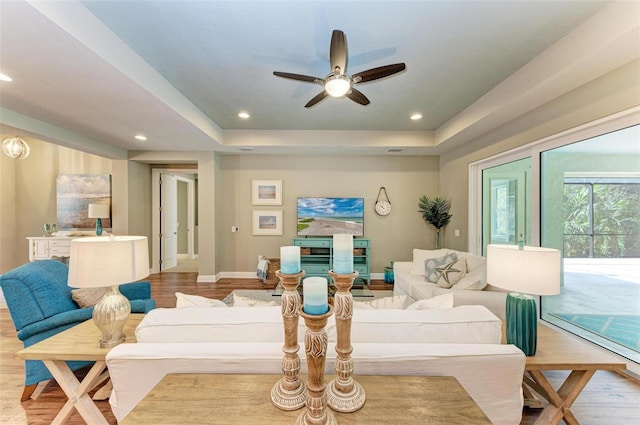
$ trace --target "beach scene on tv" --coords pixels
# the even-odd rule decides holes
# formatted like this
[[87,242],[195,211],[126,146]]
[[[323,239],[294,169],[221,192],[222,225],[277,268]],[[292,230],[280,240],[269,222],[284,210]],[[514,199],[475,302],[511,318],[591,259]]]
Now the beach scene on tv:
[[364,198],[337,198],[299,197],[297,203],[297,234],[300,236],[330,236],[336,234],[351,234],[355,236],[363,236],[364,204]]

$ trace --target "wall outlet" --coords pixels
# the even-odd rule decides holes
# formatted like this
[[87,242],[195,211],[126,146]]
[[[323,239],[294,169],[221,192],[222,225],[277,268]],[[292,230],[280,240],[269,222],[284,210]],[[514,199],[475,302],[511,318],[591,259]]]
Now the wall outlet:
[[237,226],[232,226],[231,228],[231,232],[236,233],[234,232],[239,232],[239,227]]
[[460,229],[455,229],[454,231],[454,235],[457,237],[461,236],[460,235]]

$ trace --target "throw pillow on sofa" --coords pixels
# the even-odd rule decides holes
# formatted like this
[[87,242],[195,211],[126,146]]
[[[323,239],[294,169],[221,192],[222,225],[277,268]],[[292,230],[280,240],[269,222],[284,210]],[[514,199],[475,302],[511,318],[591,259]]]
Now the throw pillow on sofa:
[[176,300],[176,308],[197,307],[227,307],[227,305],[221,301],[216,299],[211,299],[201,296],[184,294],[179,292],[175,292]]
[[431,283],[437,283],[443,273],[437,269],[444,266],[457,260],[457,256],[456,253],[450,253],[443,256],[434,258],[426,259],[424,263],[424,275],[426,280]]
[[435,258],[443,256],[447,254],[448,250],[444,249],[433,250],[429,250],[413,249],[413,261],[411,270],[411,274],[423,276],[425,275],[425,261],[428,259]]
[[74,289],[71,291],[72,299],[77,303],[80,308],[85,308],[93,306],[103,297],[106,291],[106,288],[80,288],[78,289]]
[[436,269],[440,274],[440,275],[437,281],[437,285],[443,288],[450,288],[461,280],[467,273],[467,264],[465,259],[461,258],[449,263],[442,266],[436,267]]
[[486,275],[486,265],[475,269],[470,271],[455,284],[452,289],[455,290],[483,290],[487,286]]

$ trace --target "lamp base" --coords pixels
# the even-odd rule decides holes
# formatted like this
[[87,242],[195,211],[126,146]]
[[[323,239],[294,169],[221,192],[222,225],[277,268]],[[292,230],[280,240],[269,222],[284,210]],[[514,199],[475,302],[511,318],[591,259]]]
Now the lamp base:
[[108,287],[104,295],[94,308],[92,317],[96,325],[101,332],[102,337],[99,343],[99,348],[111,348],[125,341],[126,336],[123,332],[124,325],[131,311],[130,301],[120,293],[118,284],[113,286]]
[[506,300],[506,331],[507,343],[515,345],[524,352],[525,356],[531,356],[535,355],[537,342],[537,314],[535,298],[529,295],[517,293],[508,293]]
[[97,236],[101,236],[103,232],[103,230],[101,218],[97,218],[96,221],[96,234]]

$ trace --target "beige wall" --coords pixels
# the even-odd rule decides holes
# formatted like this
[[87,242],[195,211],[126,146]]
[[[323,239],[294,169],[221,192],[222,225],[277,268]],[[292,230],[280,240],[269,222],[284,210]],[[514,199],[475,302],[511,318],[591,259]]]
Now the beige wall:
[[[432,229],[428,228],[417,211],[417,200],[421,194],[436,195],[438,188],[438,157],[366,156],[317,156],[235,155],[219,157],[217,194],[216,231],[217,272],[242,271],[254,271],[257,264],[257,256],[279,257],[279,246],[291,245],[291,239],[296,236],[296,204],[298,196],[343,197],[365,197],[365,237],[371,238],[372,272],[381,274],[390,261],[411,259],[413,247],[428,248],[433,246],[434,238]],[[253,179],[280,179],[283,184],[283,206],[251,206],[251,183]],[[283,209],[283,236],[252,236],[252,210],[269,210]],[[385,186],[389,195],[393,209],[388,217],[380,217],[374,213],[374,203],[380,186]],[[240,226],[240,232],[232,234],[230,226]],[[207,220],[200,208],[200,225]]]
[[[523,116],[469,143],[440,157],[440,191],[452,200],[453,219],[446,229],[445,240],[446,246],[455,249],[468,250],[468,201],[469,164],[524,145],[635,106],[640,105],[640,60],[636,60],[612,72],[546,104]],[[452,229],[461,228],[461,238],[454,238]]]

